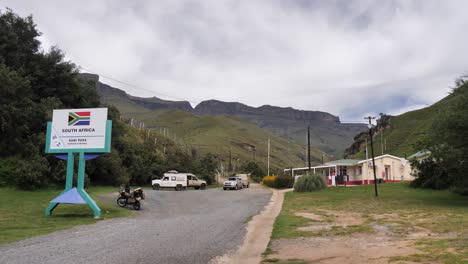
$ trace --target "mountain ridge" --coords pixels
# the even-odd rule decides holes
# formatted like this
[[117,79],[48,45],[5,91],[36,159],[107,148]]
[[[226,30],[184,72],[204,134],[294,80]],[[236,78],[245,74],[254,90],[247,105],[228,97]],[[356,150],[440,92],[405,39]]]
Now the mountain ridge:
[[267,130],[276,135],[296,142],[304,145],[307,132],[307,128],[310,127],[311,137],[311,146],[319,149],[338,158],[342,156],[344,151],[353,141],[354,136],[366,129],[366,125],[362,124],[353,124],[341,123],[339,117],[332,114],[320,111],[300,110],[290,107],[279,107],[266,104],[258,107],[254,107],[238,102],[225,102],[217,100],[206,100],[193,107],[186,101],[173,101],[165,100],[155,97],[144,98],[130,95],[119,89],[103,83],[99,81],[98,86],[98,92],[103,103],[115,104],[119,104],[119,109],[124,113],[128,113],[143,112],[147,110],[154,110],[173,109],[185,111],[201,116],[227,116],[239,118],[255,124],[261,128]]

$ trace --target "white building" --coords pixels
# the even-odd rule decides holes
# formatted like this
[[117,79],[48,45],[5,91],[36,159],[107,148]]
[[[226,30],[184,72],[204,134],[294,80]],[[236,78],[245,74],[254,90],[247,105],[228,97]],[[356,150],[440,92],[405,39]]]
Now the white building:
[[[343,159],[329,162],[322,165],[316,166],[310,168],[311,172],[323,174],[329,185],[345,184],[350,185],[374,184],[374,172],[372,164],[372,159],[364,160]],[[414,178],[411,174],[411,167],[408,160],[387,154],[381,156],[375,157],[375,169],[377,181],[390,182],[412,181]],[[290,173],[292,177],[305,174],[310,169],[307,167],[300,168],[284,169],[285,174]]]

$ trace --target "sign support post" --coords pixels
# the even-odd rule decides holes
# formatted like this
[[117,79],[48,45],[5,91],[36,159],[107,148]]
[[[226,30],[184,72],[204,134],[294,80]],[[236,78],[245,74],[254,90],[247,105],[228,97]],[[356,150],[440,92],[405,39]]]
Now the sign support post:
[[[66,182],[64,191],[52,201],[45,211],[45,216],[51,216],[53,211],[60,203],[73,204],[87,204],[92,209],[95,218],[101,217],[101,211],[97,204],[84,189],[85,173],[85,161],[96,157],[103,153],[110,152],[112,121],[106,120],[107,116],[107,109],[70,109],[72,110],[54,110],[54,115],[53,122],[48,123],[47,129],[46,146],[46,153],[55,153],[57,158],[67,160]],[[73,187],[74,165],[75,154],[78,154],[78,174],[76,187]],[[68,123],[63,124],[64,117],[65,113],[69,115]],[[83,128],[73,128],[78,123],[83,119],[82,124]],[[56,112],[58,117],[59,122],[54,121]],[[54,122],[59,123],[57,126]]]

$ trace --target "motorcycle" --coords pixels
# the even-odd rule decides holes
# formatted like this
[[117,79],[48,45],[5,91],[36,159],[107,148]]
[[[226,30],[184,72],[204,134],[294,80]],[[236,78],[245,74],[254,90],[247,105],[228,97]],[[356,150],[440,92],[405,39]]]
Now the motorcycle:
[[140,200],[144,200],[145,196],[142,189],[141,188],[137,188],[130,192],[130,188],[126,188],[122,186],[121,185],[119,192],[119,196],[117,200],[117,204],[122,207],[126,207],[128,205],[132,205],[133,209],[138,210],[140,210],[141,206]]

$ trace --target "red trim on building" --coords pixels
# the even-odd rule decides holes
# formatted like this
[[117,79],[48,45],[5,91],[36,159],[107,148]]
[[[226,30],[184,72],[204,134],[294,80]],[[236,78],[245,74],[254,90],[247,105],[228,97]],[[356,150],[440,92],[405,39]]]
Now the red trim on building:
[[[370,181],[364,180],[364,182],[361,180],[358,181],[348,181],[344,184],[339,184],[339,186],[350,185],[350,186],[359,185],[369,185],[374,184],[374,180],[368,180]],[[402,182],[401,180],[384,180],[384,183],[397,183]],[[328,179],[327,180],[327,184],[330,185],[332,184],[332,181]]]

